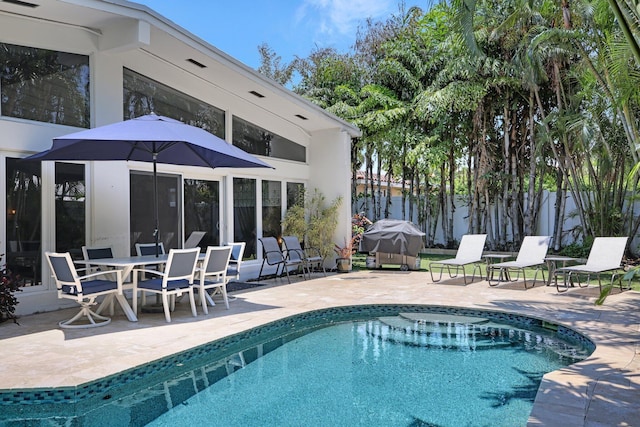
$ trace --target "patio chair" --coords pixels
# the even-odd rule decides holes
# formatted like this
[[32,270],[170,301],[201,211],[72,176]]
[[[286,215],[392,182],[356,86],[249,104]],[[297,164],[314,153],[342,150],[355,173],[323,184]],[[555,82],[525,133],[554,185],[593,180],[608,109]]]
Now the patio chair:
[[[171,322],[170,312],[175,308],[175,297],[188,292],[193,316],[197,316],[194,295],[193,286],[198,258],[200,252],[200,248],[191,248],[189,249],[170,249],[166,265],[163,271],[148,269],[134,269],[133,278],[133,309],[137,314],[137,291],[150,292],[161,296],[166,321]],[[154,276],[154,278],[142,280],[138,280],[138,273]]]
[[198,247],[199,244],[202,239],[206,233],[205,231],[193,231],[184,243],[183,248],[191,248]]
[[319,251],[315,251],[312,255],[309,254],[310,250],[306,250],[302,248],[299,239],[295,236],[284,236],[282,238],[285,252],[290,258],[301,259],[303,262],[302,266],[303,270],[303,274],[305,274],[305,269],[310,280],[312,267],[317,266],[319,270],[321,268],[324,276],[326,276],[326,271],[324,267],[324,258],[320,255]]
[[[137,255],[140,256],[156,255],[156,243],[136,243],[135,246]],[[158,245],[159,254],[166,254],[163,242],[159,242]]]
[[221,292],[226,308],[229,309],[229,304],[227,294],[226,286],[228,282],[227,273],[232,250],[232,246],[223,246],[219,247],[213,246],[208,246],[202,266],[198,271],[197,289],[204,314],[208,314],[208,309],[207,305],[216,306],[209,294],[209,289],[219,290]]
[[[81,307],[81,311],[69,320],[59,322],[60,328],[89,328],[106,325],[111,322],[111,318],[103,316],[92,310],[91,306],[96,305],[96,298],[100,296],[110,296],[114,298],[116,294],[122,294],[122,270],[111,270],[107,272],[98,272],[79,276],[69,253],[45,252],[47,262],[52,272],[58,293],[58,298],[70,299],[76,301]],[[115,274],[116,280],[97,279],[107,274]],[[88,323],[74,323],[84,318]]]
[[[463,275],[463,279],[465,286],[467,283],[467,278],[464,266],[472,264],[474,265],[471,282],[475,279],[476,269],[482,271],[480,264],[483,260],[482,257],[487,235],[485,234],[468,234],[462,236],[455,258],[447,259],[430,263],[429,268],[431,276],[433,282],[439,282],[442,278],[444,268],[446,267],[450,278],[456,278],[461,270]],[[436,280],[433,273],[435,269],[439,269],[439,275]],[[455,272],[452,273],[451,267],[455,267]]]
[[[113,250],[111,246],[97,247],[82,246],[81,248],[84,260],[98,259],[105,258],[114,258],[113,254]],[[100,267],[92,266],[89,263],[86,268],[88,272],[102,271]]]
[[[262,243],[263,259],[258,278],[258,282],[263,277],[262,274],[265,266],[276,266],[275,274],[276,278],[286,273],[288,283],[290,283],[289,268],[292,267],[300,268],[304,266],[304,261],[301,257],[294,258],[287,256],[283,253],[277,240],[275,237],[265,237],[257,239]],[[283,270],[279,275],[278,273],[281,266]]]
[[[569,286],[573,286],[573,278],[576,276],[579,287],[583,287],[580,276],[587,275],[586,286],[588,286],[592,275],[597,277],[600,291],[602,291],[601,275],[604,273],[611,273],[611,284],[612,286],[618,272],[622,270],[621,265],[628,239],[627,237],[596,237],[590,250],[586,264],[569,266],[556,269],[554,276],[556,287],[558,292],[564,292],[568,290]],[[563,276],[563,282],[565,289],[561,291],[559,286],[558,279],[559,274]],[[623,290],[622,285],[622,281],[620,281],[620,289]]]
[[[114,258],[113,254],[113,250],[111,246],[97,247],[82,246],[81,248],[83,255],[84,260],[98,259],[105,258]],[[102,271],[105,271],[105,275],[109,280],[116,280],[115,275],[108,274],[108,271],[104,270],[108,267],[103,267],[93,266],[87,263],[86,270],[87,273]],[[110,304],[110,314],[113,315],[114,311],[113,304]]]
[[227,277],[229,281],[234,280],[240,280],[240,270],[243,259],[246,243],[244,242],[228,242],[224,245],[232,247],[231,255],[227,272]]
[[[550,242],[550,236],[525,236],[517,256],[516,260],[497,263],[487,265],[487,280],[490,286],[497,286],[501,281],[515,281],[519,280],[520,273],[522,272],[525,290],[527,287],[527,281],[524,272],[525,268],[535,268],[535,273],[533,283],[534,287],[537,279],[538,272],[541,270],[543,281],[545,281],[544,271],[541,267],[545,265],[545,258]],[[494,280],[494,274],[496,270],[500,271],[498,281]],[[518,273],[517,277],[512,280],[510,273],[514,271]]]

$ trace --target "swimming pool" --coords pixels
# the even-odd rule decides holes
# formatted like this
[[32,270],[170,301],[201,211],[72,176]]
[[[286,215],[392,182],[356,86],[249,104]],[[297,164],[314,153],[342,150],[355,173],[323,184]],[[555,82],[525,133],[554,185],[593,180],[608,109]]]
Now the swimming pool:
[[[477,400],[483,402],[484,417],[493,417],[496,410],[507,409],[505,425],[524,425],[542,374],[586,357],[594,348],[588,339],[561,326],[546,324],[539,320],[507,313],[409,305],[377,305],[341,307],[302,314],[247,331],[129,371],[72,389],[0,391],[0,424],[10,426],[30,418],[29,425],[63,425],[69,423],[88,425],[176,425],[178,419],[185,425],[203,421],[200,416],[217,425],[299,425],[302,420],[331,420],[327,425],[392,425],[463,425],[446,423],[453,420],[448,414],[463,414],[478,405],[460,394],[486,376],[493,388],[482,391]],[[498,343],[510,360],[516,358],[520,370],[514,370],[488,356],[490,343]],[[525,354],[537,356],[544,352],[550,353],[552,365],[520,361]],[[502,381],[509,370],[520,383],[511,384]],[[433,394],[444,399],[424,405]],[[524,415],[524,421],[513,422],[516,411]],[[343,409],[329,405],[333,402],[348,403]],[[313,365],[310,373],[293,369]],[[296,390],[294,379],[301,379],[302,390]],[[319,379],[331,379],[328,386],[321,386]],[[350,378],[348,385],[341,384],[335,379]],[[304,388],[312,392],[312,398],[303,397]],[[374,365],[382,368],[383,375],[375,374]],[[254,412],[260,407],[267,409],[261,416]],[[463,409],[454,409],[452,403],[461,403]],[[428,357],[417,352],[431,349]],[[327,360],[328,367],[315,364]],[[392,403],[389,409],[382,405],[385,401]],[[450,316],[465,316],[464,321]],[[457,395],[447,398],[447,391]],[[386,383],[388,391],[379,388]],[[427,387],[438,387],[436,393]],[[433,320],[442,325],[434,327]]]

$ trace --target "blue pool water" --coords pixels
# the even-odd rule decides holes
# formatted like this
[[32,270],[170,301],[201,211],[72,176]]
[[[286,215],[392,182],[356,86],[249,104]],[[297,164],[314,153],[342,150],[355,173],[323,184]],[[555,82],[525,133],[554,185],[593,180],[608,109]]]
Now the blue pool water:
[[[42,405],[23,405],[20,417],[0,416],[0,425],[173,426],[215,425],[224,426],[510,426],[525,426],[542,375],[587,357],[594,348],[587,340],[562,327],[542,328],[543,322],[514,315],[443,309],[437,310],[416,306],[367,306],[328,310],[292,318],[212,344],[149,367],[141,374],[135,370],[108,383],[102,382],[87,391],[87,397],[63,406],[53,400]],[[61,408],[66,408],[74,403],[72,413],[64,414]]]

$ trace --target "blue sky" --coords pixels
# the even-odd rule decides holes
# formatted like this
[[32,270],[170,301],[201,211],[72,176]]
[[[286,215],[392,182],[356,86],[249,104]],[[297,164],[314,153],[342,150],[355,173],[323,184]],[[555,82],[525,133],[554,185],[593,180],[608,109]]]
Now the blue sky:
[[[347,52],[354,42],[358,26],[362,24],[369,17],[380,20],[398,12],[400,0],[190,0],[183,1],[170,0],[132,0],[149,7],[189,31],[249,66],[256,69],[260,64],[257,46],[265,42],[286,62],[290,62],[295,55],[306,58],[315,46],[336,48],[340,52]],[[405,0],[405,8],[416,5],[426,10],[429,0]]]

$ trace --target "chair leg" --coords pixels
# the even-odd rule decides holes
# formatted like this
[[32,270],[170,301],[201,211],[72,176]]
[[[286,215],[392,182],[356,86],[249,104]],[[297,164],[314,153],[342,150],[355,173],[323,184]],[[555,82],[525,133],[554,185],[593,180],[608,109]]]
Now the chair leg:
[[229,302],[226,287],[226,283],[225,285],[220,287],[223,297],[224,302],[227,310],[228,308],[229,310]]
[[204,314],[208,314],[207,300],[206,295],[207,297],[207,293],[204,287],[200,287],[199,290],[199,296],[201,304],[203,311]]
[[195,302],[195,298],[194,294],[193,287],[190,287],[189,292],[189,296],[192,313],[193,317],[197,317],[197,311]]
[[170,304],[169,297],[164,291],[162,294],[163,309],[164,309],[165,318],[167,322],[171,322],[170,311]]

